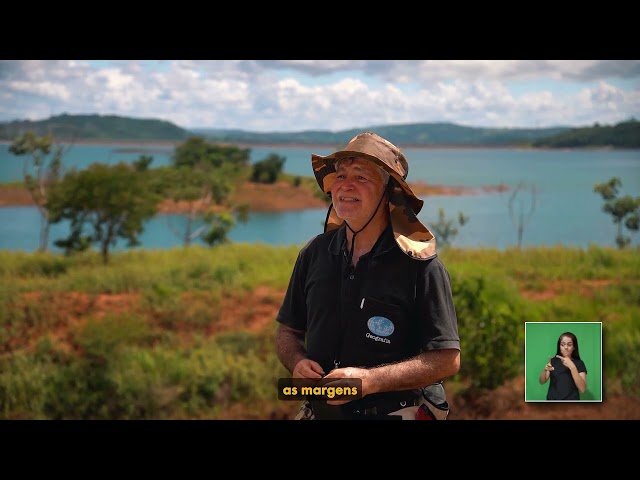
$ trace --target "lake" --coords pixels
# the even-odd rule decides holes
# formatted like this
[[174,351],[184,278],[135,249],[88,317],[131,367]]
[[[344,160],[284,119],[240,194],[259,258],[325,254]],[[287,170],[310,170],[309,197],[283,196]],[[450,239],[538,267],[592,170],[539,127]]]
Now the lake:
[[[522,181],[536,188],[535,207],[523,234],[523,246],[545,246],[562,245],[586,248],[590,245],[614,246],[617,229],[610,216],[602,212],[603,199],[593,191],[594,184],[605,182],[615,175],[622,180],[621,195],[640,196],[640,150],[551,150],[459,148],[407,149],[403,150],[409,161],[409,182],[476,187],[505,184],[515,187]],[[448,218],[456,217],[462,211],[469,219],[452,242],[458,247],[490,247],[501,249],[517,245],[517,231],[509,215],[508,201],[510,192],[472,195],[424,197],[425,204],[419,217],[428,226],[437,220],[438,208],[443,208]],[[321,231],[327,211],[323,208],[277,213],[251,213],[248,223],[238,223],[229,235],[230,241],[284,245],[300,245]],[[64,156],[64,167],[85,168],[93,162],[113,163],[136,160],[141,154],[153,156],[152,168],[170,164],[173,151],[171,147],[95,145],[74,145]],[[38,245],[39,215],[35,207],[0,207],[0,249],[28,251],[35,251]],[[163,249],[182,245],[181,240],[172,230],[185,224],[182,215],[159,215],[146,222],[139,249]],[[251,148],[251,162],[257,162],[273,152],[286,158],[283,170],[294,175],[311,176],[310,155],[314,153],[325,155],[331,153],[330,148],[297,147],[293,148]],[[9,144],[0,144],[0,182],[18,181],[22,179],[22,158],[9,154]],[[516,213],[529,211],[532,196],[522,192],[515,198]],[[67,235],[68,224],[52,225],[50,242]],[[120,240],[114,250],[126,249],[124,242]],[[638,245],[638,234],[632,234],[632,244]]]

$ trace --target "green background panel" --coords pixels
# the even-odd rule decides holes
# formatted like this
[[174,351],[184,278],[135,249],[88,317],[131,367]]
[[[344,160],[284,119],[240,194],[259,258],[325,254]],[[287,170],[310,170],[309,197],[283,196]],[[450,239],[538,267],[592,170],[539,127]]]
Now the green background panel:
[[602,322],[526,322],[525,327],[525,401],[545,401],[549,385],[549,381],[542,385],[539,382],[539,377],[550,356],[555,357],[558,337],[565,332],[572,332],[578,339],[580,358],[584,361],[587,371],[587,388],[585,392],[580,394],[580,399],[590,401],[602,401]]

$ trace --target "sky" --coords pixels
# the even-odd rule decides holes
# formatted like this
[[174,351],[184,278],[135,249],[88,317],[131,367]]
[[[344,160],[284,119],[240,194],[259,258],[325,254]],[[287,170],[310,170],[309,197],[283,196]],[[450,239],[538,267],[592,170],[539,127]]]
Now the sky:
[[335,131],[385,125],[444,122],[473,127],[506,128],[537,128],[563,126],[613,125],[631,118],[640,119],[640,60],[0,60],[0,122],[19,120],[41,120],[60,114],[97,114],[168,120],[183,128],[237,129],[258,132],[295,132],[307,130]]

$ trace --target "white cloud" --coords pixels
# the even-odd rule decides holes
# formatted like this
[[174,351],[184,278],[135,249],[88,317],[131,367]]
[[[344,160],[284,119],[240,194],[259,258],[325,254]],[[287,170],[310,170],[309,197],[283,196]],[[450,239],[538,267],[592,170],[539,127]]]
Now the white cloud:
[[70,99],[71,94],[68,88],[64,85],[47,82],[36,82],[14,81],[12,82],[8,82],[9,89],[17,93],[45,96],[55,99],[66,100]]
[[472,126],[509,127],[580,126],[596,123],[609,124],[640,116],[640,61],[628,60],[273,60],[217,60],[133,61],[13,60],[0,62],[0,121],[29,118],[35,120],[62,113],[81,113],[112,114],[169,120],[183,127],[233,128],[261,131],[296,131],[310,129],[338,130],[394,123],[449,122]]

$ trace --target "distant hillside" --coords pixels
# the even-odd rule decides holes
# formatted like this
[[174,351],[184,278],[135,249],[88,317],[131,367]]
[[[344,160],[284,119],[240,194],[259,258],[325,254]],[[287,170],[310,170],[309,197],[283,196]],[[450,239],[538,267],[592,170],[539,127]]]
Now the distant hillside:
[[110,115],[106,116],[96,115],[70,115],[64,114],[40,121],[15,121],[8,123],[0,123],[0,140],[12,140],[27,131],[32,131],[39,135],[52,134],[56,140],[76,141],[89,140],[139,140],[143,141],[154,140],[181,141],[192,135],[189,131],[177,126],[171,122],[155,119],[140,119]]
[[405,146],[435,146],[440,145],[463,146],[475,146],[479,145],[492,146],[526,146],[535,141],[569,131],[571,127],[560,127],[533,129],[483,128],[462,126],[450,123],[422,123],[418,124],[390,125],[373,126],[336,132],[324,131],[280,132],[260,133],[238,130],[194,129],[193,132],[213,141],[249,144],[313,144],[344,145],[356,134],[366,130],[373,131],[386,138],[393,139],[394,143]]
[[180,142],[191,136],[201,136],[213,142],[252,145],[286,145],[303,144],[326,145],[333,147],[343,146],[356,134],[366,130],[373,131],[404,147],[413,146],[462,146],[568,148],[608,147],[619,148],[640,148],[640,123],[634,119],[611,126],[601,126],[597,124],[587,128],[556,127],[531,129],[515,128],[488,128],[463,126],[450,123],[425,123],[371,126],[334,132],[326,130],[312,130],[296,132],[269,132],[263,133],[239,130],[219,129],[184,129],[170,122],[156,119],[140,119],[117,116],[85,115],[68,115],[64,114],[40,121],[16,121],[8,123],[0,123],[0,140],[11,141],[23,133],[30,130],[40,135],[52,134],[57,141],[161,141]]
[[563,148],[604,147],[621,148],[640,148],[640,122],[633,119],[628,121],[619,123],[613,126],[601,126],[597,124],[592,127],[586,128],[578,128],[570,130],[548,138],[544,138],[533,142],[533,146],[538,147]]

